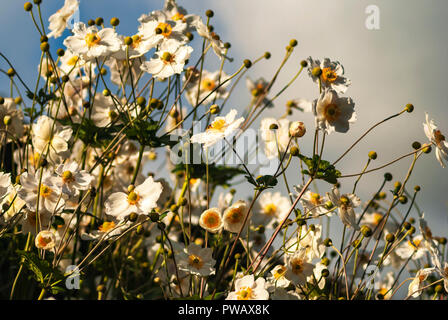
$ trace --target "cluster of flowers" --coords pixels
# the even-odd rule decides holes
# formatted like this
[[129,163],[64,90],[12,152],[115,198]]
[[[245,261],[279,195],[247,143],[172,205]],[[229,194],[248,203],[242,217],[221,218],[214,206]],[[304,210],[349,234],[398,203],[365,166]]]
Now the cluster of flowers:
[[[326,136],[334,132],[345,133],[356,120],[353,99],[343,96],[351,83],[339,61],[309,59],[301,61],[297,76],[272,98],[268,98],[277,75],[271,81],[246,79],[251,101],[243,117],[239,117],[237,108],[221,114],[233,88],[252,65],[271,56],[268,52],[253,62],[246,60],[235,74],[229,76],[222,70],[231,44],[223,42],[209,23],[214,12],[208,9],[206,23],[199,15],[189,14],[173,0],[166,0],[163,9],[140,16],[138,30],[132,37],[117,34],[118,18],[112,18],[110,27],[105,27],[103,19],[75,23],[54,61],[48,40],[64,35],[68,21],[78,9],[78,0],[66,0],[64,6],[49,18],[49,33],[36,23],[41,39],[42,58],[38,67],[39,79],[34,91],[28,89],[13,66],[6,72],[11,79],[11,93],[15,89],[19,97],[0,98],[0,129],[2,162],[0,176],[0,250],[20,250],[21,254],[7,259],[11,265],[21,265],[9,294],[11,298],[18,296],[16,285],[21,278],[22,266],[28,266],[41,292],[39,297],[73,295],[57,284],[71,274],[64,273],[68,265],[74,265],[97,287],[81,289],[80,297],[117,298],[167,298],[183,297],[239,299],[350,299],[391,298],[400,287],[399,276],[411,260],[417,266],[409,286],[408,297],[416,297],[425,292],[445,297],[448,291],[448,263],[444,262],[446,238],[433,236],[420,211],[418,229],[412,224],[417,221],[408,215],[414,207],[418,185],[404,218],[393,214],[399,204],[407,204],[409,195],[405,187],[416,160],[434,147],[437,159],[443,168],[448,160],[448,142],[427,114],[423,128],[429,140],[427,144],[414,143],[414,161],[404,181],[395,183],[391,202],[382,188],[393,177],[387,172],[381,190],[364,203],[355,193],[357,183],[367,171],[367,166],[378,156],[372,152],[351,193],[342,193],[338,179],[344,177],[334,166],[351,148],[332,164],[321,158]],[[319,97],[312,102],[301,98],[288,101],[285,116],[261,119],[260,130],[266,156],[281,163],[275,174],[256,177],[243,163],[235,167],[218,166],[212,163],[174,165],[163,152],[174,146],[170,134],[182,128],[188,133],[188,145],[182,147],[182,155],[188,156],[191,144],[199,144],[201,154],[219,142],[234,140],[266,109],[274,109],[274,102],[305,68],[318,87]],[[307,132],[302,121],[290,121],[293,111],[311,112],[315,118],[313,158],[301,154],[299,141]],[[322,225],[322,217],[331,218],[336,211],[344,229],[340,250],[332,244],[328,225]],[[295,157],[300,163],[303,183],[290,188],[285,173]],[[236,175],[245,175],[245,187],[254,189],[254,198],[239,199],[232,182]],[[222,62],[218,71],[210,72],[203,68],[204,59],[210,48]],[[194,34],[199,35],[203,43],[197,65],[186,67],[192,55]],[[383,276],[378,271],[374,287],[369,287],[368,266],[397,269]],[[324,194],[312,191],[311,183],[319,179],[332,183],[332,188]],[[187,125],[190,118],[208,123],[204,131],[193,135]],[[265,190],[275,188],[282,176],[289,194]],[[31,106],[22,98],[16,79],[25,86]],[[285,62],[291,55],[298,41],[292,40],[286,49]],[[397,116],[414,109],[409,103]],[[33,14],[33,4],[25,3],[25,10]],[[168,169],[165,177],[159,172],[164,165]],[[38,92],[41,77],[45,85]],[[155,163],[164,156],[161,167]],[[184,98],[190,107],[181,106]],[[228,85],[238,75],[233,87]],[[149,167],[153,173],[142,174]]]

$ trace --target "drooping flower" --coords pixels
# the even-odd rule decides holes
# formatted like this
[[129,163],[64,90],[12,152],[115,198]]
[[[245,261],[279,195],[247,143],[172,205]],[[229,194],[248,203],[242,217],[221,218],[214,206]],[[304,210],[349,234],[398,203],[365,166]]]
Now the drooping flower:
[[229,60],[229,61],[233,61],[234,60],[226,56],[226,49],[223,42],[220,38],[215,32],[211,32],[208,27],[202,20],[202,18],[198,16],[192,23],[196,29],[196,30],[200,36],[208,40],[209,41],[212,48],[216,55],[220,58],[225,58]]
[[56,239],[55,235],[52,231],[44,230],[38,233],[35,239],[35,244],[38,249],[49,250],[55,249],[54,248],[56,244]]
[[204,277],[215,274],[214,266],[216,261],[212,258],[212,254],[213,250],[210,248],[202,248],[194,243],[190,243],[187,248],[183,249],[180,253],[178,253],[176,261],[178,265],[179,270],[185,271],[190,273],[196,275]]
[[157,51],[152,59],[144,62],[141,66],[141,70],[153,75],[155,78],[164,79],[169,77],[175,74],[180,74],[183,70],[186,61],[190,56],[193,50],[192,47],[180,44],[179,42],[173,39],[165,41],[159,46],[159,51]]
[[234,108],[224,117],[220,116],[216,117],[213,121],[207,128],[204,132],[196,134],[191,137],[191,142],[203,144],[205,148],[207,148],[224,139],[234,134],[244,120],[243,116],[242,118],[235,119],[237,112]]
[[48,21],[50,22],[49,29],[51,32],[46,36],[56,38],[60,37],[66,28],[69,20],[74,14],[78,10],[79,4],[78,0],[65,0],[63,7],[59,9],[56,13],[51,16]]
[[67,37],[64,41],[64,45],[75,54],[78,55],[86,61],[88,61],[109,55],[121,49],[122,43],[114,29],[110,28],[104,28],[100,30],[95,26],[86,27],[84,23],[79,22],[74,25],[73,31],[74,35]]
[[360,228],[356,221],[356,215],[354,209],[360,205],[361,201],[356,195],[352,194],[346,194],[340,195],[339,189],[335,186],[330,193],[327,193],[327,197],[329,198],[332,203],[338,207],[338,213],[340,218],[344,225],[354,228],[355,230],[359,230]]
[[39,210],[38,214],[33,210],[26,210],[24,216],[21,220],[20,224],[22,229],[22,234],[26,235],[29,233],[35,235],[41,230],[47,229],[52,215],[49,211],[45,210]]
[[[266,156],[270,159],[278,157],[279,151],[281,155],[285,152],[288,147],[288,145],[292,146],[292,142],[290,143],[289,129],[290,125],[290,121],[287,119],[283,119],[277,120],[273,118],[264,118],[261,122],[260,127],[261,137],[264,142],[264,151]],[[273,126],[277,128],[273,130]]]
[[424,288],[424,281],[427,279],[428,275],[434,271],[434,268],[426,268],[418,271],[412,281],[409,285],[408,290],[408,296],[412,296],[413,298],[417,298],[422,292],[423,286]]
[[208,232],[215,233],[222,229],[223,223],[220,210],[217,208],[211,208],[206,210],[201,214],[201,215],[199,219],[199,223],[201,227],[208,231]]
[[332,89],[325,89],[320,95],[319,99],[315,100],[313,104],[313,112],[315,116],[316,125],[322,130],[329,134],[334,131],[344,133],[348,131],[350,124],[356,121],[356,114],[354,110],[355,104],[351,98],[341,97]]
[[32,140],[35,151],[42,155],[46,155],[47,160],[58,163],[68,150],[68,142],[72,134],[72,129],[69,127],[62,127],[59,123],[55,123],[53,119],[43,115],[39,117],[36,123],[32,128],[33,133]]
[[127,194],[123,192],[117,192],[110,195],[105,203],[106,214],[114,217],[118,220],[122,220],[133,212],[139,215],[149,215],[153,209],[157,206],[157,201],[162,191],[162,184],[154,181],[152,177],[148,177],[143,183],[137,186]]
[[[352,83],[349,79],[344,76],[344,68],[340,63],[336,61],[332,61],[328,58],[325,58],[321,63],[319,60],[315,60],[310,57],[309,56],[308,61],[309,66],[308,71],[310,76],[315,83],[319,83],[319,78],[321,82],[322,87],[326,88],[330,88],[334,90],[339,93],[345,93],[348,87]],[[313,71],[316,67],[321,69],[321,73],[319,77],[315,75],[314,76]]]
[[240,278],[235,281],[235,291],[230,292],[225,300],[269,300],[269,292],[265,288],[265,279],[261,277],[255,280],[254,275],[247,275],[241,278]]
[[442,167],[442,168],[446,167],[445,162],[448,162],[448,143],[445,139],[445,137],[437,127],[432,119],[430,121],[428,116],[430,115],[426,114],[426,123],[423,123],[424,130],[426,135],[432,144],[436,146],[435,154],[437,159]]
[[230,232],[235,233],[239,232],[244,222],[247,211],[247,206],[245,202],[241,200],[239,200],[232,205],[224,211],[223,217],[224,223],[224,229]]

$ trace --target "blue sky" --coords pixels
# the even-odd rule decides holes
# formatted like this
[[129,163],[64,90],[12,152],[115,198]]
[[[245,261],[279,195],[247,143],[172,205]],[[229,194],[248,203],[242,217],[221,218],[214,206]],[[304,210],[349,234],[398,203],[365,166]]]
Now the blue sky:
[[[280,1],[258,0],[178,0],[191,13],[204,14],[205,10],[210,8],[216,11],[212,23],[223,39],[232,43],[231,56],[235,58],[235,63],[225,65],[228,74],[237,69],[244,58],[254,59],[267,51],[272,52],[272,58],[259,64],[250,71],[249,76],[270,78],[278,65],[284,52],[284,48],[291,38],[296,38],[299,44],[293,56],[287,64],[273,91],[280,89],[295,73],[301,60],[309,56],[318,58],[329,57],[342,63],[353,84],[346,93],[355,101],[358,120],[347,134],[332,134],[327,141],[326,159],[334,159],[369,126],[391,114],[398,112],[407,102],[412,102],[416,108],[414,113],[405,115],[382,126],[357,146],[346,160],[339,163],[343,172],[350,173],[359,172],[364,165],[369,150],[377,150],[379,157],[374,164],[379,165],[410,151],[410,144],[415,140],[426,142],[422,127],[426,110],[444,132],[448,132],[447,58],[448,46],[445,35],[447,30],[448,2],[441,0],[376,0],[338,0],[284,0]],[[2,26],[0,30],[0,51],[11,59],[26,82],[32,86],[37,76],[37,66],[40,55],[38,34],[34,28],[28,13],[23,10],[23,2],[15,0],[2,0],[0,15]],[[418,184],[423,187],[418,200],[436,234],[445,233],[448,228],[447,203],[448,169],[441,169],[433,154],[423,157],[417,164],[408,186]],[[101,16],[107,21],[116,15],[121,21],[118,32],[126,35],[134,33],[138,25],[137,18],[142,14],[162,7],[164,1],[148,0],[81,0],[80,17],[82,21]],[[288,99],[303,97],[311,100],[317,97],[316,88],[304,74],[275,103],[281,109]],[[359,183],[359,192],[362,197],[369,197],[381,182],[384,170],[371,174]],[[380,9],[380,30],[367,30],[364,25],[366,17],[365,8],[373,3]],[[249,98],[243,83],[229,102],[232,107],[241,110],[247,103]],[[394,180],[403,179],[410,163],[409,158],[387,169],[394,174]],[[63,4],[63,0],[43,0],[44,21]],[[290,119],[304,121],[310,129],[314,123],[311,115],[296,114]],[[0,77],[0,94],[5,95],[9,87],[9,79]],[[209,69],[218,68],[218,61],[211,58],[206,62]],[[62,40],[50,41],[53,48],[61,46]],[[304,145],[311,144],[311,135],[304,138]],[[5,64],[0,61],[0,68],[5,69]]]

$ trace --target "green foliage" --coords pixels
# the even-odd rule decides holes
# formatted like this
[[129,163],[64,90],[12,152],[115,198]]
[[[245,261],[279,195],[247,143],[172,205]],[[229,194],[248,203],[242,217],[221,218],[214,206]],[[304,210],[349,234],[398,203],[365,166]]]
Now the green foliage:
[[338,179],[341,175],[340,171],[338,170],[332,165],[328,161],[321,159],[317,154],[312,158],[307,157],[303,155],[299,155],[299,158],[305,163],[309,170],[303,170],[302,173],[308,175],[317,179],[321,179],[327,182],[332,184],[336,184]]

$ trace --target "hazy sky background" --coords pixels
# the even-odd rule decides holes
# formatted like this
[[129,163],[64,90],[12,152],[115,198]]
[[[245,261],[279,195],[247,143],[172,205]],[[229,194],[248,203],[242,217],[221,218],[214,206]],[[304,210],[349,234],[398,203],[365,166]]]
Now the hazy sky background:
[[[371,165],[376,167],[411,151],[411,143],[415,141],[426,142],[422,124],[427,111],[441,130],[448,136],[447,54],[448,2],[444,0],[385,0],[381,1],[347,0],[284,0],[280,1],[254,0],[178,0],[179,4],[185,7],[189,12],[204,15],[205,9],[214,9],[215,15],[211,22],[223,40],[232,43],[230,54],[236,61],[225,65],[225,71],[229,74],[236,70],[244,58],[256,59],[266,51],[272,52],[272,58],[256,65],[248,74],[253,78],[263,76],[270,80],[284,54],[285,48],[291,38],[297,39],[299,44],[273,89],[274,93],[286,84],[297,71],[301,60],[310,56],[320,59],[326,57],[340,61],[345,67],[346,76],[353,81],[346,93],[355,100],[358,119],[347,134],[332,133],[328,138],[324,159],[334,160],[371,125],[401,110],[407,102],[414,103],[415,111],[411,114],[405,114],[379,127],[365,139],[337,167],[345,174],[361,172],[370,150],[378,151],[378,159]],[[28,14],[23,9],[24,1],[2,0],[0,15],[2,26],[0,30],[0,51],[11,59],[27,83],[32,86],[37,76],[37,66],[40,55],[38,35]],[[408,184],[410,191],[416,183],[423,187],[416,201],[424,211],[431,227],[436,235],[446,236],[448,224],[447,206],[448,168],[442,170],[433,153],[421,157]],[[137,18],[142,14],[163,7],[163,1],[135,0],[122,1],[108,0],[81,0],[80,14],[81,22],[101,15],[107,23],[114,15],[122,20],[117,32],[127,35],[134,34],[138,25]],[[276,112],[270,111],[265,115],[277,116],[284,113],[285,102],[290,99],[301,97],[311,100],[317,98],[318,90],[304,72],[295,83],[276,101]],[[376,191],[386,171],[392,172],[395,180],[402,180],[411,162],[410,157],[384,170],[372,173],[362,179],[358,188],[360,196],[365,199]],[[380,10],[380,30],[368,30],[365,26],[366,15],[365,10],[368,5],[377,5]],[[249,95],[242,81],[228,105],[242,111],[249,101]],[[43,0],[44,21],[63,4],[63,0]],[[296,113],[289,119],[305,121],[311,133],[314,123],[312,115]],[[7,95],[10,81],[5,77],[0,77],[0,94]],[[211,56],[206,65],[211,72],[218,68],[218,60]],[[312,133],[303,138],[302,144],[305,149],[312,144]],[[343,192],[350,192],[353,185],[341,179]],[[62,44],[61,38],[51,42],[53,49]],[[7,69],[1,60],[0,68]]]

